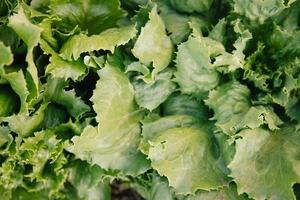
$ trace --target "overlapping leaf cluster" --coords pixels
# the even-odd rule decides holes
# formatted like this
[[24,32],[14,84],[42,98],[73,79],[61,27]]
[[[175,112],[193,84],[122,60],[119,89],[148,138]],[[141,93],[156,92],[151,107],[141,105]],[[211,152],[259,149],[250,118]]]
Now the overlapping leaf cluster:
[[5,0],[0,3],[0,199],[110,199],[110,183],[116,179],[137,191],[143,198],[151,200],[198,200],[274,199],[294,200],[299,195],[300,169],[300,8],[300,0],[157,0],[153,1],[141,0],[37,0],[27,1]]

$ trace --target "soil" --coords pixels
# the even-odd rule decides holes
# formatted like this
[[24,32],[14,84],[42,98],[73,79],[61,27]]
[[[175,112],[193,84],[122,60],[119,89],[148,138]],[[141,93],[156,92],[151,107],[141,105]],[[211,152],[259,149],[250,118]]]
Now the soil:
[[122,183],[118,182],[114,182],[111,187],[112,189],[112,200],[144,200],[137,192],[132,189],[125,187]]

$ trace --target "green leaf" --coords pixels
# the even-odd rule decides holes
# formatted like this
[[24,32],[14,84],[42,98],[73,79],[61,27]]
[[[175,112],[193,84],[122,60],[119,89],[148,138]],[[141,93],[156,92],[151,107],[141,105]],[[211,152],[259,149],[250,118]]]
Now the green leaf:
[[224,48],[222,44],[212,39],[199,36],[195,37],[190,36],[187,41],[179,45],[176,60],[176,64],[177,72],[175,72],[175,79],[179,86],[182,93],[188,94],[192,94],[198,96],[202,96],[207,95],[207,92],[217,86],[219,81],[219,74],[212,65],[210,57],[211,57],[224,51]]
[[49,77],[47,84],[44,86],[45,90],[45,99],[48,101],[52,101],[56,103],[65,107],[71,116],[72,116],[77,119],[81,117],[82,115],[90,110],[89,106],[84,103],[80,98],[81,97],[77,97],[75,92],[74,89],[66,91],[65,88],[67,84],[67,82],[62,79],[50,78]]
[[185,115],[171,115],[166,117],[150,119],[147,118],[142,121],[143,125],[143,129],[142,133],[143,139],[147,141],[153,139],[159,135],[161,133],[169,129],[176,128],[193,126],[198,123],[198,120],[191,116]]
[[263,44],[259,44],[257,48],[254,53],[253,53],[249,56],[248,57],[246,62],[244,66],[245,72],[244,70],[243,79],[246,80],[251,81],[256,87],[264,91],[268,91],[268,82],[269,82],[272,75],[271,73],[265,74],[264,73],[265,66],[261,64],[258,64],[257,61],[260,57],[264,55],[264,51],[265,47]]
[[187,115],[170,115],[172,116],[168,116],[161,118],[160,119],[157,115],[153,118],[149,117],[144,119],[142,122],[143,125],[142,130],[142,134],[143,138],[140,143],[139,148],[144,154],[148,154],[150,146],[149,141],[154,138],[158,136],[161,133],[169,129],[174,128],[183,127],[187,127],[192,126],[198,123],[197,119]]
[[75,137],[72,140],[74,144],[67,149],[79,158],[100,166],[106,169],[112,169],[119,170],[125,174],[136,175],[143,172],[148,169],[149,164],[144,155],[141,154],[137,149],[140,139],[140,127],[139,122],[143,116],[142,112],[136,109],[136,106],[134,102],[134,92],[127,77],[117,68],[108,65],[100,71],[100,79],[97,84],[92,100],[94,104],[94,109],[97,114],[96,120],[99,124],[97,128],[88,125],[84,130],[81,136]]
[[10,156],[3,162],[0,168],[1,175],[0,180],[0,185],[4,187],[7,190],[11,190],[13,195],[13,199],[18,199],[20,198],[29,199],[28,196],[46,199],[54,199],[60,197],[62,197],[60,192],[63,188],[63,184],[66,179],[66,174],[63,167],[66,163],[66,159],[62,153],[64,144],[60,142],[52,131],[47,130],[47,131],[36,132],[34,136],[26,138],[21,143],[12,145],[9,149]]
[[5,189],[4,187],[0,186],[0,198],[3,199],[11,199],[12,193],[12,191],[10,190]]
[[79,59],[76,61],[68,61],[64,60],[57,55],[53,54],[50,59],[50,64],[47,66],[46,73],[51,74],[52,74],[53,78],[60,78],[66,80],[69,78],[70,78],[75,81],[79,80],[79,79],[85,75],[87,68],[83,62],[83,61]]
[[10,84],[11,87],[19,97],[21,102],[20,113],[27,112],[27,108],[28,106],[26,101],[29,94],[29,92],[27,88],[27,86],[24,75],[22,71],[23,70],[19,70],[15,72],[8,73],[2,76],[2,78],[6,79]]
[[136,31],[135,26],[128,26],[126,27],[116,28],[112,28],[107,30],[103,32],[98,35],[87,36],[87,35],[81,33],[78,35],[73,36],[66,42],[64,44],[60,51],[60,56],[67,60],[73,60],[71,59],[77,60],[80,56],[81,53],[94,51],[97,50],[108,50],[114,52],[115,47],[126,44],[131,39],[136,35]]
[[213,0],[170,0],[171,5],[177,10],[181,12],[193,13],[194,12],[203,12],[208,10],[212,4],[213,2]]
[[33,96],[36,96],[38,94],[39,86],[39,82],[38,73],[34,62],[33,53],[33,48],[38,45],[38,44],[42,30],[41,28],[31,23],[27,17],[26,16],[22,7],[20,6],[18,13],[15,14],[10,17],[9,20],[8,26],[11,27],[24,42],[27,46],[27,51],[26,60],[28,64],[27,70],[28,74],[27,76],[29,79],[30,84],[32,84],[32,89],[31,91]]
[[218,190],[208,191],[200,191],[194,196],[189,196],[183,200],[248,200],[247,196],[245,195],[239,195],[237,192],[236,186],[234,184],[230,184],[228,187],[224,187]]
[[17,115],[14,115],[4,118],[3,121],[8,122],[10,130],[24,137],[30,136],[32,134],[36,131],[40,129],[43,123],[44,118],[45,114],[45,109],[46,109],[48,105],[47,104],[43,104],[33,115],[29,115],[26,113],[21,113]]
[[68,176],[68,180],[76,189],[78,199],[87,199],[91,200],[106,199],[110,199],[110,190],[108,184],[109,183],[103,183],[102,181],[104,174],[104,170],[99,167],[95,165],[91,166],[87,163],[82,161],[76,160],[75,162],[69,170]]
[[65,110],[58,106],[52,103],[50,104],[49,104],[45,110],[45,116],[43,122],[43,127],[48,128],[52,128],[57,126],[64,122],[66,122],[68,118],[67,112]]
[[[27,105],[26,101],[29,94],[29,92],[26,86],[26,82],[22,70],[19,70],[15,72],[6,73],[4,66],[9,65],[11,65],[13,61],[13,56],[9,47],[6,47],[1,41],[0,44],[0,49],[1,53],[0,58],[0,77],[5,80],[9,83],[11,87],[19,97],[21,102],[20,111],[21,112],[27,112]],[[12,103],[16,103],[15,101]]]
[[211,147],[211,142],[208,130],[195,127],[183,127],[181,128],[172,128],[160,133],[156,138],[150,140],[150,147],[148,156],[151,160],[151,166],[158,171],[159,174],[168,178],[170,186],[174,187],[177,194],[194,194],[199,189],[208,190],[215,189],[227,183],[226,177],[220,166],[218,164]]
[[47,192],[45,191],[34,192],[30,192],[23,188],[18,188],[13,191],[12,190],[12,195],[11,199],[13,200],[17,200],[21,198],[24,200],[29,200],[33,198],[36,199],[46,199],[50,197],[47,196]]
[[173,200],[174,198],[172,193],[173,193],[169,186],[167,181],[162,179],[161,177],[155,176],[152,181],[151,186],[150,195],[148,199],[157,200],[162,200],[160,199],[169,200]]
[[283,28],[284,26],[284,29],[291,30],[296,30],[298,26],[297,16],[299,15],[300,5],[299,1],[297,1],[293,3],[289,9],[286,9],[281,12],[280,15],[276,16],[276,24],[278,24],[282,25]]
[[13,138],[10,134],[10,132],[9,128],[5,127],[2,127],[1,125],[0,130],[0,146],[2,149],[4,145],[5,147],[5,144],[7,149],[12,142],[13,140]]
[[[245,50],[248,41],[252,39],[252,35],[249,30],[242,26],[240,19],[235,21],[231,23],[235,24],[233,28],[238,37],[234,43],[233,42],[233,46],[235,49],[231,52],[233,53],[224,52],[220,55],[216,57],[214,62],[213,65],[217,67],[227,67],[225,68],[221,68],[219,69],[220,71],[231,72],[239,68],[246,68],[244,67],[245,61],[245,56],[243,51]],[[225,31],[225,25],[227,24],[222,24],[226,21],[223,22],[221,21],[218,23],[222,23],[220,25],[216,25],[215,29],[222,29],[222,27],[218,28],[217,26],[223,26],[223,31]],[[213,37],[221,37],[219,36],[215,36],[213,35],[218,33],[211,32],[211,33]],[[217,40],[221,40],[220,38]]]
[[0,117],[4,117],[9,116],[15,112],[17,111],[18,107],[18,96],[14,93],[10,87],[6,86],[4,86],[0,85]]
[[285,9],[289,7],[296,0],[286,0],[288,1],[280,0],[264,0],[266,1],[258,0],[249,1],[245,0],[237,0],[233,2],[234,12],[239,14],[245,16],[254,22],[262,23],[269,18],[281,12]]
[[0,66],[1,74],[5,73],[4,72],[4,68],[2,68],[6,65],[10,65],[13,61],[13,56],[11,52],[11,49],[10,48],[5,46],[3,42],[1,40],[0,44],[0,48],[1,52],[0,57]]
[[239,35],[238,39],[234,42],[233,47],[234,45],[235,49],[233,52],[233,55],[237,57],[240,61],[243,61],[245,57],[245,56],[243,52],[245,50],[247,42],[252,39],[252,35],[249,30],[245,28],[242,24],[240,20],[236,20],[235,22],[234,20],[234,31]]
[[[112,133],[108,133],[108,137],[105,133],[98,132],[97,128],[89,126],[87,126],[84,130],[81,136],[77,136],[72,139],[74,145],[68,148],[67,150],[75,154],[80,159],[88,161],[89,163],[96,164],[106,169],[110,169],[119,170],[123,173],[129,175],[136,175],[141,173],[148,169],[148,163],[144,156],[139,152],[137,150],[137,135],[133,135],[134,131],[128,132],[128,130],[116,132],[115,134],[122,134],[127,133],[127,135],[123,135],[118,137]],[[118,160],[117,163],[114,161]]]
[[150,70],[143,64],[139,62],[133,62],[129,64],[126,68],[126,69],[125,73],[132,72],[138,72],[142,74],[144,76],[139,76],[139,78],[144,79],[150,74]]
[[137,103],[140,107],[146,108],[151,111],[158,107],[160,104],[164,102],[171,93],[175,90],[176,86],[171,80],[172,74],[173,76],[173,71],[171,70],[165,70],[156,75],[154,82],[146,83],[143,80],[139,80],[139,76],[135,77],[132,83],[134,87],[135,93],[135,99]]
[[285,56],[292,57],[290,56],[295,57],[300,55],[300,49],[299,45],[297,45],[300,41],[300,31],[297,31],[290,33],[288,38],[287,36],[287,40],[288,40],[283,47],[278,53],[280,55],[284,57]]
[[33,9],[41,12],[45,12],[49,9],[50,1],[51,0],[32,0],[30,4],[30,5],[32,8]]
[[259,128],[251,130],[244,130],[239,135],[243,138],[236,141],[236,153],[232,161],[229,165],[231,172],[231,176],[237,184],[239,193],[246,192],[248,193],[250,197],[260,200],[267,199],[296,199],[292,188],[293,184],[300,181],[300,172],[299,168],[300,164],[299,155],[300,138],[299,131],[296,131],[292,125],[289,125],[277,131],[273,132]]
[[159,2],[160,15],[166,27],[166,28],[170,34],[171,39],[174,44],[178,44],[182,42],[183,40],[187,39],[189,34],[190,34],[191,30],[188,23],[190,18],[186,15],[179,14],[179,13],[169,7],[166,2]]
[[221,18],[218,22],[213,28],[209,34],[209,37],[215,40],[220,42],[224,45],[226,40],[225,36],[226,30],[226,25],[227,23],[224,17],[222,20]]
[[115,27],[119,19],[124,18],[125,12],[120,8],[120,4],[119,0],[109,0],[111,1],[103,0],[76,0],[72,1],[66,0],[53,0],[50,4],[51,12],[55,15],[59,16],[62,19],[55,23],[59,25],[59,28],[65,32],[70,32],[75,26],[79,26],[82,31],[87,31],[89,35],[97,34],[109,28]]
[[143,176],[136,177],[130,184],[130,187],[133,187],[144,199],[159,200],[174,200],[175,196],[173,191],[169,186],[167,181],[166,178],[160,177],[157,173],[153,172],[149,173],[148,173]]
[[149,15],[149,20],[146,24],[142,29],[140,34],[132,50],[133,55],[138,58],[140,62],[146,65],[153,63],[154,69],[152,73],[153,78],[157,73],[161,71],[167,67],[171,61],[173,49],[172,43],[169,37],[167,36],[164,23],[160,17],[157,13],[157,6],[154,6],[152,10]]
[[163,111],[164,115],[189,115],[194,117],[202,121],[207,121],[209,117],[209,113],[207,108],[202,101],[200,101],[193,97],[188,95],[178,94],[174,94],[169,97],[163,104]]
[[222,156],[217,154],[215,147],[211,147],[212,139],[210,134],[212,134],[210,124],[206,123],[201,123],[202,128],[199,128],[199,121],[192,116],[182,115],[173,115],[157,119],[153,118],[146,118],[143,122],[143,139],[141,142],[140,147],[143,153],[147,154],[151,161],[152,167],[158,171],[160,175],[165,176],[168,178],[170,186],[174,187],[177,194],[190,194],[195,193],[197,189],[201,189],[208,190],[216,188],[226,183],[226,178],[225,174],[227,170],[222,160]]
[[214,113],[212,120],[216,120],[216,124],[224,133],[229,134],[233,134],[242,129],[247,127],[252,128],[256,128],[263,124],[267,124],[271,130],[277,129],[283,123],[270,107],[256,106],[252,106],[250,100],[250,90],[245,86],[235,81],[232,81],[220,86],[216,89],[211,91],[208,98],[205,102],[209,107],[213,109]]
[[16,0],[9,0],[11,1],[4,0],[6,1],[1,1],[0,4],[0,23],[2,24],[7,22],[8,15],[9,17],[13,12],[15,8],[18,4],[18,1]]
[[[113,130],[117,125],[111,122],[115,121],[119,121],[120,125],[124,125],[121,119],[129,114],[132,114],[132,118],[126,118],[129,122],[134,122],[143,115],[141,111],[137,109],[137,107],[134,101],[134,92],[133,88],[125,74],[119,69],[108,64],[104,68],[100,70],[99,74],[100,76],[100,81],[98,81],[91,100],[94,104],[93,107],[97,115],[96,119],[98,123],[103,124],[99,128],[99,130]],[[118,112],[113,112],[115,104],[118,106]],[[136,124],[132,123],[132,126],[136,126]]]
[[273,78],[275,83],[279,83],[278,88],[271,93],[268,94],[272,101],[284,107],[285,109],[286,114],[293,119],[300,121],[300,117],[298,113],[299,99],[296,91],[298,91],[300,87],[299,80],[299,68],[300,60],[296,57],[295,60],[287,64],[281,66],[281,68],[276,72],[279,74],[278,79]]
[[52,29],[53,23],[52,25],[52,20],[48,18],[47,18],[37,25],[43,29],[41,35],[40,46],[41,48],[44,52],[44,54],[56,54],[56,53],[58,50],[59,49],[57,39],[55,38],[54,37]]
[[17,35],[12,29],[7,26],[7,24],[3,24],[1,25],[0,26],[0,41],[2,41],[6,46],[10,46],[12,49],[16,49],[18,46],[20,42],[20,38]]

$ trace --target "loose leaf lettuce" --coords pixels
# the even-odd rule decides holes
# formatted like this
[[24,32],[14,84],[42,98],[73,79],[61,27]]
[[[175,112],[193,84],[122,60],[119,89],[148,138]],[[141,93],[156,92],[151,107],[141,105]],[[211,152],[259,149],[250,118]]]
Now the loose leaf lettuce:
[[294,0],[124,0],[33,0],[29,1],[1,0],[0,5],[0,199],[96,200],[127,199],[164,200],[299,200],[300,168],[299,158],[300,152],[299,136],[300,120],[300,33],[299,29],[300,1]]

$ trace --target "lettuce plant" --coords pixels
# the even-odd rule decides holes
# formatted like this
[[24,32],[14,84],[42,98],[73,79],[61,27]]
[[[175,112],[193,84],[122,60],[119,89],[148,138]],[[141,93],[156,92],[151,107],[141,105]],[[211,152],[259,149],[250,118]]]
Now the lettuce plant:
[[145,200],[293,200],[300,199],[300,0],[70,0],[1,0],[0,5],[0,199],[107,200],[113,199],[111,186],[114,181],[121,182],[126,187],[136,191]]

